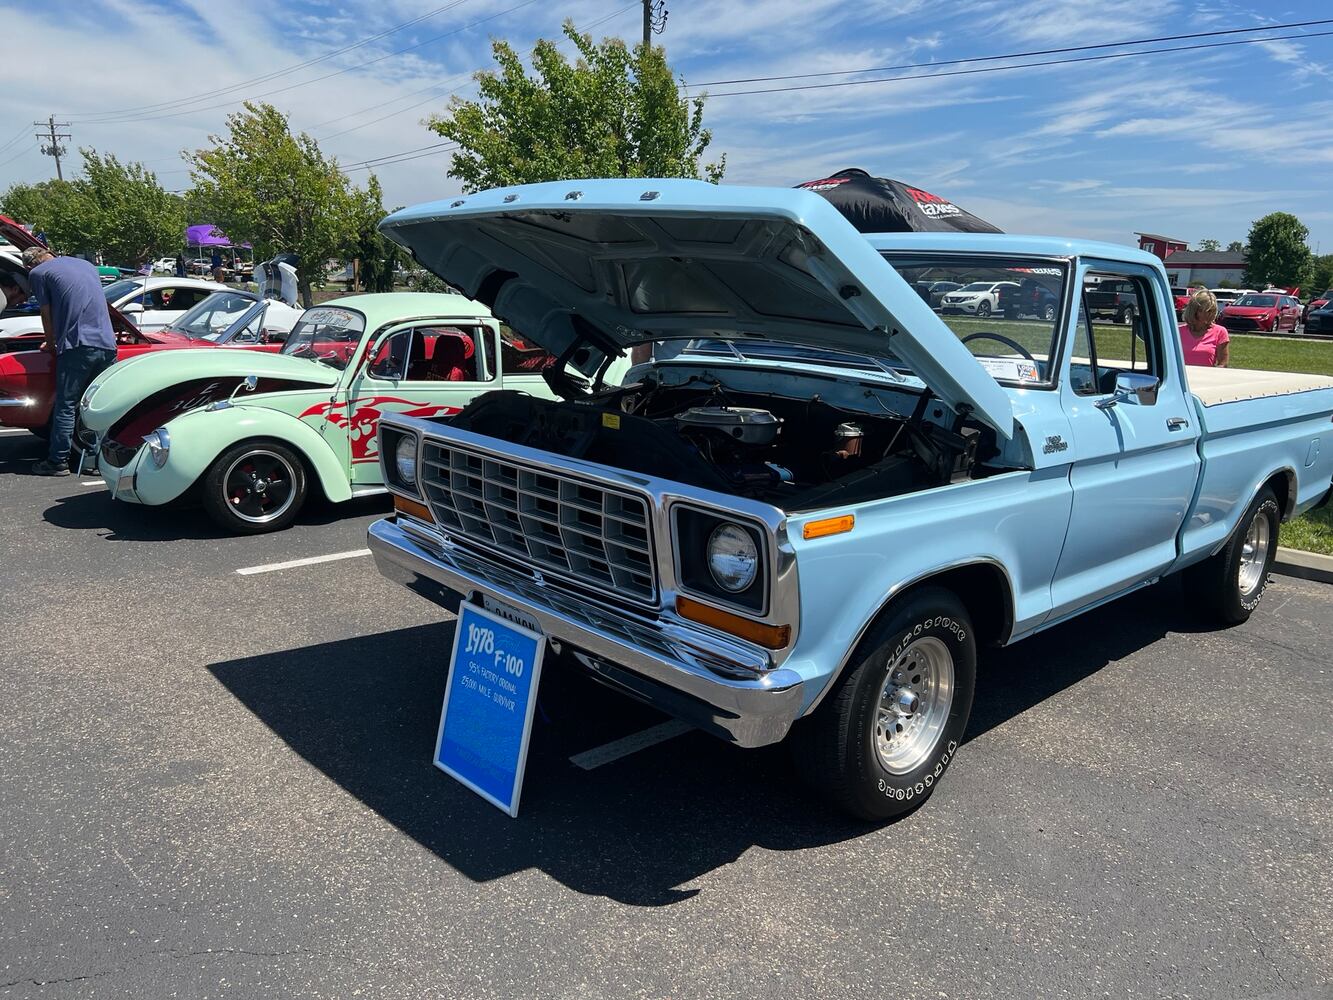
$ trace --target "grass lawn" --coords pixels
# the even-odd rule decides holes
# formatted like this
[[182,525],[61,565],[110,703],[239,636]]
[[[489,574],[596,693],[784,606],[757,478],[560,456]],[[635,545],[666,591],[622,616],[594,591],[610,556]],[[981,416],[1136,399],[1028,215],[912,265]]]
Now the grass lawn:
[[1280,536],[1280,544],[1291,548],[1333,556],[1333,503],[1319,510],[1315,511],[1282,526]]

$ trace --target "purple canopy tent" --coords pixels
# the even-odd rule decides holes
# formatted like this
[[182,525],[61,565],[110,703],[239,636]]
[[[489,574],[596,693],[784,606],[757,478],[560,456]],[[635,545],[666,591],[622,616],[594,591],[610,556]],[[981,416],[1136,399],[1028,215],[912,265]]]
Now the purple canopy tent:
[[238,250],[252,250],[252,245],[248,243],[233,244],[229,238],[212,224],[189,225],[185,232],[186,250],[231,250],[232,269],[239,272],[241,263],[248,263],[252,269],[252,263],[244,260],[239,254]]

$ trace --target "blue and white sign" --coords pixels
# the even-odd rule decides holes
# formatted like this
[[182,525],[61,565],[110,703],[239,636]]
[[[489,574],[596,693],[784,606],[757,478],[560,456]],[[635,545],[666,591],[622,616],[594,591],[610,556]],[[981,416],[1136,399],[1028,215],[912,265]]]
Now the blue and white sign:
[[473,605],[463,604],[460,608],[434,759],[436,765],[509,815],[517,816],[545,641],[541,635]]

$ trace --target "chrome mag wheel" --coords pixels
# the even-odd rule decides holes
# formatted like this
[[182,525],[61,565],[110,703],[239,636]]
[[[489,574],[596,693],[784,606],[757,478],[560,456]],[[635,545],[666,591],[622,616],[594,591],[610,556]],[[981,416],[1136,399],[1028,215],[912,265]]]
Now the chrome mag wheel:
[[1259,512],[1252,519],[1243,541],[1239,560],[1238,585],[1242,599],[1248,599],[1260,589],[1263,584],[1272,537],[1269,518]]
[[954,661],[949,648],[938,638],[925,636],[909,644],[889,668],[876,711],[874,742],[880,764],[891,774],[905,774],[920,766],[933,752],[945,728],[952,706],[955,683]]
[[268,523],[282,516],[292,504],[295,497],[296,477],[294,471],[283,457],[271,451],[257,450],[243,454],[229,465],[223,477],[223,487],[227,504],[236,517],[254,524]]

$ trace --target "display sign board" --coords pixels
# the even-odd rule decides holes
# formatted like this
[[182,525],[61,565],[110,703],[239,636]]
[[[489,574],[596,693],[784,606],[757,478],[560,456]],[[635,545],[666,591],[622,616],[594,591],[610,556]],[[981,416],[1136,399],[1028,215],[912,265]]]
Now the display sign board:
[[540,634],[473,605],[460,605],[434,759],[434,764],[513,817],[517,815],[545,642]]

